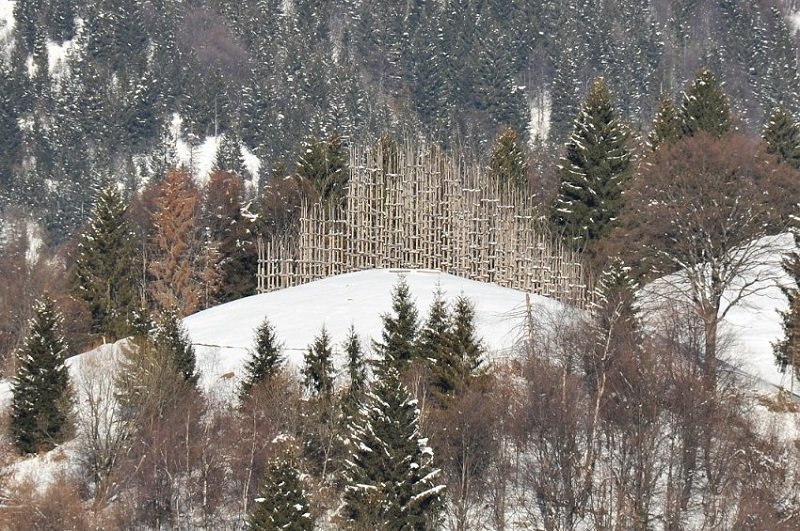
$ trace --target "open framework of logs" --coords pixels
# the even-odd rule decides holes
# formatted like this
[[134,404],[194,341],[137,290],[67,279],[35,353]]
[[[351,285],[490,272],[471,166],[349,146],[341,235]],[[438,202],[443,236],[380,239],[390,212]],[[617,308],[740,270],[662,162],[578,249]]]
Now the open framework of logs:
[[350,150],[350,174],[346,196],[341,204],[334,206],[317,203],[302,204],[297,230],[282,236],[258,239],[258,293],[301,284],[338,274],[374,268],[436,269],[461,277],[527,291],[580,305],[586,301],[587,287],[579,255],[561,244],[545,227],[540,213],[530,199],[513,186],[500,183],[482,171],[461,169],[443,155],[409,145],[404,149],[385,154],[380,148]]

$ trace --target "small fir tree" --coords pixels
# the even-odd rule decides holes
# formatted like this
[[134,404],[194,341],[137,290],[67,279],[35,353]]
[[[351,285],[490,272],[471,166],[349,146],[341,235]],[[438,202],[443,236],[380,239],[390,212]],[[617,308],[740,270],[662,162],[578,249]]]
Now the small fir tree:
[[296,174],[311,183],[321,201],[333,204],[337,204],[343,200],[346,195],[346,189],[349,178],[347,155],[342,138],[337,133],[333,133],[327,140],[319,140],[312,138],[307,141],[303,155],[298,159]]
[[441,394],[445,395],[463,392],[469,385],[472,378],[480,371],[484,349],[482,343],[476,335],[475,324],[475,311],[473,303],[466,296],[459,296],[454,305],[447,340],[447,346],[443,351],[443,356],[439,359],[434,367],[434,384]]
[[247,524],[249,531],[310,531],[315,527],[308,499],[302,484],[301,475],[289,458],[284,457],[272,462],[269,467],[260,496],[256,501],[257,505],[252,515],[248,519]]
[[628,127],[621,122],[605,83],[602,79],[597,79],[592,85],[580,112],[575,120],[573,133],[566,145],[566,155],[561,161],[559,191],[553,206],[552,217],[554,222],[573,242],[576,247],[582,248],[601,238],[609,231],[621,208],[623,186],[630,176],[631,155],[626,146],[629,135]]
[[700,132],[705,132],[713,136],[720,137],[731,131],[730,103],[715,75],[709,69],[703,68],[697,75],[695,79],[683,94],[680,116],[682,127],[682,136],[692,136]]
[[682,135],[682,125],[676,109],[670,97],[664,97],[661,101],[658,109],[653,121],[652,128],[648,136],[648,144],[651,150],[655,151],[660,145],[669,145],[680,139]]
[[492,175],[501,182],[511,184],[524,192],[528,187],[528,170],[527,157],[523,146],[520,142],[518,133],[513,129],[505,127],[495,141],[490,161],[490,170]]
[[12,395],[11,432],[17,447],[24,453],[50,450],[68,437],[71,431],[70,413],[73,403],[68,371],[65,362],[68,351],[68,346],[62,334],[63,317],[57,310],[53,301],[46,295],[36,306],[27,336],[19,353],[19,369],[12,383]]
[[347,356],[347,367],[350,383],[342,401],[342,410],[345,417],[352,417],[356,414],[366,392],[367,388],[367,372],[365,364],[360,340],[353,326],[351,326],[343,346]]
[[405,280],[401,278],[394,288],[392,295],[392,308],[394,313],[382,315],[383,326],[382,337],[382,342],[376,342],[375,347],[382,357],[381,364],[392,366],[402,371],[418,356],[416,345],[418,329],[418,312],[411,296],[410,289]]
[[278,342],[275,330],[266,316],[262,322],[256,330],[256,343],[254,349],[250,351],[250,357],[245,365],[245,375],[240,388],[240,398],[244,399],[249,393],[252,388],[261,382],[270,379],[278,373],[284,361],[284,357],[282,353],[282,345]]
[[790,113],[785,108],[777,108],[770,116],[768,120],[763,133],[763,137],[767,144],[767,151],[771,154],[777,154],[783,160],[795,168],[800,169],[800,126],[793,119]]
[[[777,365],[782,374],[791,369],[794,378],[800,379],[800,252],[796,249],[787,255],[783,262],[783,268],[791,278],[794,285],[790,287],[783,287],[782,290],[788,300],[788,307],[786,311],[780,312],[784,337],[772,345]],[[800,232],[794,232],[795,247],[800,247]]]
[[307,389],[316,397],[320,399],[330,398],[332,396],[334,380],[333,353],[329,335],[324,325],[319,334],[308,348],[302,373],[304,377],[304,383]]
[[154,341],[157,347],[164,350],[175,371],[181,375],[185,381],[193,385],[197,383],[199,376],[196,371],[196,359],[194,349],[190,341],[189,337],[178,316],[177,311],[172,310],[165,312],[155,331]]
[[349,523],[387,530],[422,530],[434,528],[441,505],[441,498],[444,487],[435,480],[439,471],[433,467],[433,453],[419,433],[419,413],[415,401],[400,381],[398,370],[390,367],[383,371],[374,388],[367,396],[366,403],[351,429],[350,440],[352,444],[349,457],[346,461],[343,476],[345,487],[342,515]]
[[93,333],[115,339],[134,333],[135,321],[140,305],[139,287],[136,283],[137,271],[133,235],[126,218],[126,207],[114,183],[108,183],[99,193],[88,229],[82,236],[75,268],[74,283],[78,295],[87,302],[92,320],[90,329]]
[[215,156],[214,165],[214,170],[229,172],[234,174],[240,177],[244,177],[244,160],[242,155],[241,142],[239,137],[232,130],[228,130],[220,139]]
[[446,302],[440,286],[438,286],[434,294],[434,298],[431,305],[428,316],[419,334],[418,355],[433,365],[437,364],[441,358],[445,355],[444,351],[448,348],[448,343],[450,331],[450,318]]

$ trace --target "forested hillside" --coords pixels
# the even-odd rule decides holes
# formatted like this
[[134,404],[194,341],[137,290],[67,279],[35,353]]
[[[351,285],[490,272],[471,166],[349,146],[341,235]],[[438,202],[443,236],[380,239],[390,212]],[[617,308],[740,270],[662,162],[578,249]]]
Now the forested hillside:
[[[800,139],[800,1],[785,0],[0,0],[0,529],[236,529],[543,530],[626,529],[791,530],[800,528]],[[435,289],[418,308],[415,281],[437,274],[461,294]]]
[[645,133],[662,96],[677,96],[702,65],[719,74],[731,99],[738,129],[758,132],[768,114],[780,103],[797,113],[797,36],[790,17],[797,6],[770,1],[692,0],[578,0],[543,2],[467,0],[388,2],[374,0],[210,1],[154,0],[3,0],[0,24],[3,135],[0,163],[3,205],[18,205],[44,219],[48,231],[61,240],[85,220],[93,202],[94,184],[112,176],[131,192],[175,162],[174,113],[182,118],[179,136],[195,147],[210,134],[223,134],[234,150],[220,165],[238,167],[238,144],[261,159],[258,180],[263,183],[284,162],[291,168],[306,140],[338,133],[349,142],[373,141],[383,133],[427,138],[462,158],[485,161],[501,126],[510,126],[539,153],[534,166],[548,172],[592,79],[603,75],[623,114],[637,132]]

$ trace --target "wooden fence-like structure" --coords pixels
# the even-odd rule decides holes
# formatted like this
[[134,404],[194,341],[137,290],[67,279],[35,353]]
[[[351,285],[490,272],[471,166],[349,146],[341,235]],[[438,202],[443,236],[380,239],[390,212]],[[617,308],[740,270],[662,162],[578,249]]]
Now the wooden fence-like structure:
[[373,268],[436,269],[462,277],[527,291],[580,305],[585,301],[587,289],[580,257],[548,232],[535,205],[515,188],[499,183],[482,172],[463,170],[442,154],[407,146],[405,150],[388,154],[379,149],[350,149],[350,175],[346,199],[342,206],[332,208],[318,204],[302,204],[297,232],[269,239],[259,238],[258,289],[259,293],[301,284],[333,275]]

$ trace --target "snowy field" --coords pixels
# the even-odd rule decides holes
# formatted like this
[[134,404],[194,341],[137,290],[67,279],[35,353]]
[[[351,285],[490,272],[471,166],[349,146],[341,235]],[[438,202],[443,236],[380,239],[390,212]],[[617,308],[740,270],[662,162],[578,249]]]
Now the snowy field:
[[[521,337],[525,315],[525,292],[469,280],[432,270],[369,270],[331,277],[303,285],[245,298],[200,312],[184,320],[197,352],[198,364],[203,370],[201,386],[222,395],[226,395],[237,378],[248,350],[254,344],[254,330],[266,316],[274,326],[290,365],[297,368],[301,365],[305,350],[324,325],[338,350],[337,364],[340,368],[344,362],[341,346],[352,324],[362,340],[362,345],[369,348],[372,339],[380,339],[382,328],[381,314],[391,311],[391,293],[399,278],[405,277],[422,319],[426,316],[438,285],[442,288],[446,300],[451,301],[463,294],[476,304],[476,323],[479,336],[484,339],[490,358],[511,356]],[[533,296],[531,302],[533,312],[538,315],[559,311],[561,304],[543,297]]]

